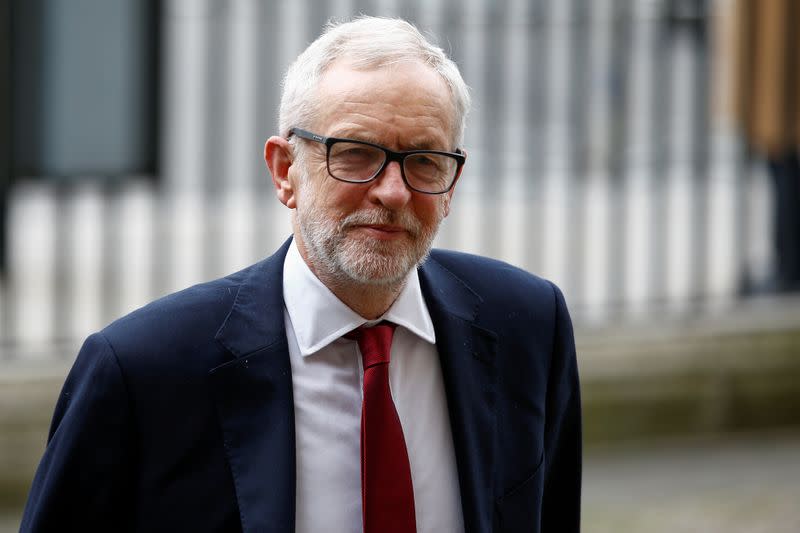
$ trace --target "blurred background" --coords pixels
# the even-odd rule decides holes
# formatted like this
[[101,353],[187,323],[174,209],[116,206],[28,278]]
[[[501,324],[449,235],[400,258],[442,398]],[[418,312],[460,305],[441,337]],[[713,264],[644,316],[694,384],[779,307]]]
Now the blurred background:
[[361,13],[405,17],[433,36],[459,65],[475,99],[466,142],[469,159],[437,245],[501,258],[557,282],[565,292],[575,322],[585,410],[584,531],[800,531],[800,357],[800,2],[793,0],[0,0],[0,530],[14,530],[45,439],[55,398],[84,336],[160,295],[237,270],[271,253],[290,233],[288,211],[276,200],[261,156],[264,140],[276,131],[281,76],[292,59],[320,33],[327,20]]

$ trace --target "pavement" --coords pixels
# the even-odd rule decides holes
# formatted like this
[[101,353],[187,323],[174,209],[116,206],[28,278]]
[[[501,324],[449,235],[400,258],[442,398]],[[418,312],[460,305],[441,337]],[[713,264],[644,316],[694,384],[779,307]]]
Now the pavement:
[[[618,444],[607,448],[594,447],[585,454],[582,531],[587,533],[796,533],[800,530],[800,431],[763,433],[711,438]],[[0,533],[10,533],[18,530],[19,511],[0,512]]]
[[585,459],[582,528],[583,533],[696,533],[800,533],[800,433],[764,433],[735,436],[641,444],[590,450]]

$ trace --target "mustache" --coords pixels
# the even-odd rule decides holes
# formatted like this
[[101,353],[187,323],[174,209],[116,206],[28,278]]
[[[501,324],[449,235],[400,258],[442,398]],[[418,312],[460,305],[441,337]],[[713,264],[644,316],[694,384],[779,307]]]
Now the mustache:
[[422,224],[414,215],[409,212],[400,212],[383,209],[366,211],[358,211],[346,216],[339,224],[341,230],[346,230],[355,226],[368,225],[386,225],[399,226],[409,233],[411,236],[416,237],[422,232]]

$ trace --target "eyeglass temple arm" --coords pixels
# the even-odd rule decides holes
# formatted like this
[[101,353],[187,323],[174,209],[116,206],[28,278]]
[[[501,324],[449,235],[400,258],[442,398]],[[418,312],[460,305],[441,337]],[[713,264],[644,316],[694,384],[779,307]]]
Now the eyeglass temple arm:
[[325,144],[328,138],[313,133],[309,131],[298,128],[292,128],[288,131],[291,136],[293,134],[299,137]]

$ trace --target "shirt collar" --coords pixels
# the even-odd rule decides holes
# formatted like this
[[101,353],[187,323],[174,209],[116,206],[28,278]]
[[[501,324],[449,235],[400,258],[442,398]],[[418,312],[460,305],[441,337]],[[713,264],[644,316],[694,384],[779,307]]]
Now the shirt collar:
[[374,321],[368,321],[351,309],[335,296],[312,272],[300,254],[294,239],[286,255],[284,263],[283,286],[284,302],[302,355],[307,356],[315,353],[353,329],[367,323],[371,324],[387,320],[405,328],[431,344],[436,343],[432,321],[422,295],[417,270],[412,269],[399,296],[383,316]]

